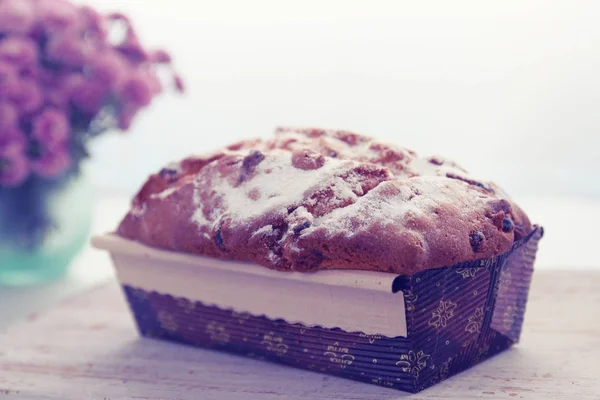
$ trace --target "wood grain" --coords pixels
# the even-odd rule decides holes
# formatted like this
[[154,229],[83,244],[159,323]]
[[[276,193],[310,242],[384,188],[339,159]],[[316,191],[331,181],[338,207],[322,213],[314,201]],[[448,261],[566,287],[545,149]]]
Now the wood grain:
[[522,340],[518,346],[484,363],[419,394],[411,395],[379,387],[245,358],[163,342],[139,338],[117,285],[112,283],[65,302],[51,312],[41,316],[33,316],[25,323],[0,333],[0,398],[14,399],[107,400],[144,399],[148,400],[277,399],[295,400],[306,399],[437,399],[441,400],[496,399],[565,399],[600,400],[600,272],[541,271],[535,275]]

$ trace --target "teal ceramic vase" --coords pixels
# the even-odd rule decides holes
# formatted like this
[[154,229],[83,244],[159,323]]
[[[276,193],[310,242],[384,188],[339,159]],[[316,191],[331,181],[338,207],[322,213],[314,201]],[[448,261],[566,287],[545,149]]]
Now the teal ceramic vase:
[[[45,283],[59,279],[65,276],[71,263],[87,242],[91,231],[93,208],[94,204],[92,187],[82,174],[68,182],[63,187],[47,196],[48,213],[53,225],[40,243],[33,247],[27,247],[17,246],[8,240],[9,236],[4,238],[0,237],[0,286],[28,286]],[[15,212],[9,204],[0,202],[0,231],[10,232],[11,226],[6,226],[9,213]]]

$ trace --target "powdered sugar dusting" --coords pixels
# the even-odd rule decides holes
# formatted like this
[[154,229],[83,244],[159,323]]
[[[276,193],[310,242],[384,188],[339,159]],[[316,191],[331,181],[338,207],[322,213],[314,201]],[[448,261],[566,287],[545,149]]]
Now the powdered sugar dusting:
[[273,230],[273,226],[271,225],[265,225],[254,232],[253,235],[259,235],[268,234],[272,232]]
[[[286,216],[290,208],[302,204],[315,208],[320,200],[306,197],[310,189],[329,188],[334,196],[327,201],[335,209],[313,221],[313,215],[304,207],[299,208],[304,214],[302,220],[311,222],[311,227],[303,230],[302,235],[306,235],[320,227],[325,227],[334,235],[340,232],[351,236],[353,231],[376,221],[393,221],[401,224],[405,215],[420,216],[427,214],[438,204],[458,200],[442,190],[442,183],[447,182],[446,174],[451,173],[466,176],[466,172],[456,164],[440,157],[430,158],[419,158],[411,151],[399,147],[380,144],[362,136],[352,146],[338,137],[327,134],[313,138],[306,131],[280,130],[274,140],[267,142],[251,141],[252,148],[265,152],[266,156],[257,166],[253,177],[236,185],[225,176],[216,180],[212,187],[215,197],[220,198],[220,209],[214,211],[216,221],[225,216],[231,217],[236,224],[271,213]],[[363,176],[349,171],[369,160],[377,160],[383,156],[389,158],[390,153],[397,167],[391,164],[390,180],[399,179],[408,183],[396,189],[398,193],[393,197],[382,195],[387,184],[375,189],[363,196],[362,189]],[[315,170],[305,170],[294,167],[292,163],[292,150],[315,149],[330,155],[322,167]],[[202,205],[196,189],[193,202],[199,209],[192,217],[197,225],[212,225],[201,210]],[[283,235],[283,241],[295,228],[293,221],[298,219],[300,211],[295,211],[287,218],[290,230]],[[241,157],[247,156],[249,149],[242,147],[238,150],[225,150],[226,154]],[[207,180],[199,179],[196,187],[207,186]],[[164,197],[170,194],[168,190],[158,195]],[[267,224],[260,231],[273,228]]]
[[439,156],[433,157],[415,157],[410,163],[408,167],[418,175],[421,176],[445,176],[449,173],[464,176],[468,176],[468,173],[464,169],[453,162],[445,159]]
[[177,187],[170,187],[159,193],[155,194],[151,194],[150,197],[151,198],[161,199],[161,200],[166,198],[175,193],[177,189]]
[[309,222],[312,223],[314,219],[313,215],[303,206],[300,206],[292,213],[290,215],[291,218],[294,218],[298,220],[304,220]]
[[135,217],[139,217],[138,218],[142,216],[146,213],[147,209],[147,204],[145,203],[141,204],[143,205],[133,207],[130,213]]
[[360,185],[355,178],[349,177],[349,179],[345,180],[338,176],[333,179],[333,183],[331,187],[336,198],[342,200],[346,200],[350,199],[353,203],[358,197],[355,193],[355,191],[360,191]]
[[209,222],[204,215],[202,208],[197,208],[193,214],[192,219],[196,224],[201,226],[205,226],[210,224],[210,220]]
[[[293,167],[290,151],[277,150],[268,155],[258,166],[254,177],[237,187],[232,186],[229,181],[223,179],[214,188],[216,195],[221,196],[226,206],[227,214],[239,220],[243,220],[263,215],[268,212],[286,213],[288,206],[300,203],[304,197],[304,193],[309,189],[322,182],[332,180],[336,172],[345,171],[349,162],[333,159],[328,159],[321,169],[307,171]],[[255,190],[260,193],[260,197],[257,201],[251,198],[250,193]]]
[[[441,204],[459,204],[464,201],[464,192],[452,186],[461,186],[457,183],[451,183],[451,188],[444,185],[449,180],[436,176],[412,177],[404,186],[391,181],[384,182],[349,206],[337,209],[315,220],[312,229],[325,226],[332,236],[340,234],[351,236],[356,231],[376,223],[391,224],[402,227],[405,216],[409,215],[414,218],[426,218],[434,213],[434,209]],[[483,200],[475,200],[466,210],[485,206]],[[386,193],[391,186],[395,189],[393,196]]]
[[198,187],[195,186],[192,200],[195,207],[195,210],[192,216],[192,221],[199,226],[206,226],[210,225],[210,221],[207,220],[204,214],[203,208],[202,206],[199,192]]

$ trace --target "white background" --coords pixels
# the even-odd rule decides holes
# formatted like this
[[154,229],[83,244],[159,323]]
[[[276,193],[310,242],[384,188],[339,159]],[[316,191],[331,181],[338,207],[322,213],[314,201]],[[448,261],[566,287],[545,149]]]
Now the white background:
[[514,1],[492,2],[470,1],[288,1],[96,0],[84,2],[103,10],[121,10],[131,16],[146,46],[169,48],[188,85],[188,94],[180,99],[170,95],[157,101],[149,111],[136,120],[132,131],[124,136],[106,138],[93,149],[96,180],[100,186],[133,192],[148,174],[166,162],[193,153],[204,152],[237,139],[269,135],[277,124],[351,129],[428,154],[438,153],[453,158],[478,176],[498,182],[514,196],[555,195],[600,199],[600,110],[600,1]]
[[[130,133],[106,135],[93,146],[92,175],[100,193],[131,197],[149,174],[168,162],[193,153],[202,153],[242,138],[270,135],[277,124],[352,129],[429,154],[440,154],[453,158],[479,177],[496,181],[527,211],[533,221],[547,228],[537,264],[542,267],[596,267],[596,230],[600,217],[600,1],[515,1],[493,2],[467,1],[287,1],[95,0],[82,2],[104,11],[121,10],[131,17],[145,45],[169,49],[189,88],[186,96],[165,95],[136,120]],[[104,221],[112,229],[126,210],[126,205],[113,212],[114,220]]]

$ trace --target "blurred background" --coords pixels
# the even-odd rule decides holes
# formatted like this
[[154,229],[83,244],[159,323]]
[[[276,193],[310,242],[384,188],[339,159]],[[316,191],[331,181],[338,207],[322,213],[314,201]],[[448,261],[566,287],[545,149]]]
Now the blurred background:
[[563,196],[600,200],[600,155],[600,112],[600,51],[600,3],[592,1],[507,1],[496,3],[457,0],[409,2],[380,1],[307,1],[299,2],[227,0],[223,1],[92,0],[78,1],[106,11],[120,10],[129,15],[146,45],[168,48],[187,84],[186,97],[164,96],[157,100],[150,111],[139,115],[130,134],[106,136],[93,150],[92,166],[97,184],[103,188],[132,194],[149,173],[167,162],[195,152],[200,153],[245,137],[270,135],[277,124],[351,129],[414,149],[421,154],[442,154],[457,161],[475,175],[495,180],[515,198],[530,196]]
[[411,148],[421,154],[440,154],[456,160],[476,176],[497,181],[535,220],[547,226],[547,234],[538,265],[586,267],[595,264],[595,223],[600,222],[600,114],[597,110],[600,103],[600,2],[591,1],[507,1],[494,3],[462,0],[406,2],[390,1],[307,1],[299,2],[227,0],[223,1],[147,0],[80,0],[101,10],[120,10],[130,15],[145,44],[168,48],[188,86],[185,97],[163,96],[137,118],[131,132],[124,135],[107,135],[98,142],[90,165],[96,184],[104,191],[132,196],[150,172],[192,153],[201,153],[249,136],[269,136],[277,125],[311,126],[348,129]]

